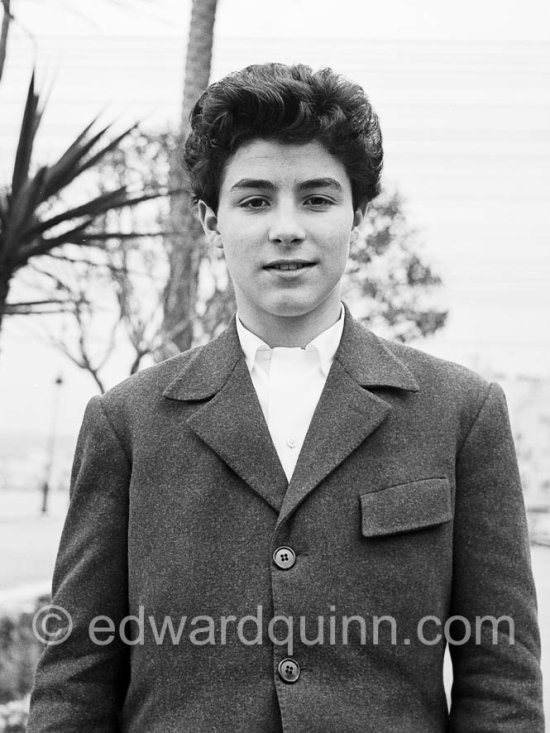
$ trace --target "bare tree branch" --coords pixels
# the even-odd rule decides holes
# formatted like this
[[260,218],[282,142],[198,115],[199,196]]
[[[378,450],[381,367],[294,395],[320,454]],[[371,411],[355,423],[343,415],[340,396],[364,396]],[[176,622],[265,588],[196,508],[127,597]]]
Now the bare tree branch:
[[[65,262],[76,265],[82,264],[98,270],[105,269],[114,275],[118,273],[128,276],[134,276],[138,277],[143,275],[143,273],[131,268],[120,267],[111,261],[101,262],[94,262],[85,258],[73,258],[66,255],[59,254],[55,253],[46,253],[41,257],[48,257],[55,261]],[[45,275],[49,275],[48,271],[40,269],[35,263],[30,262],[28,266]]]
[[71,361],[80,368],[88,371],[97,385],[101,393],[104,394],[106,390],[105,386],[97,370],[89,363],[88,359],[80,358],[74,355],[63,341],[59,340],[52,336],[51,336],[50,340],[53,346],[57,348]]
[[[70,301],[66,300],[58,300],[49,299],[45,300],[10,303],[6,305],[6,313],[13,316],[38,315],[49,315],[59,313],[65,313],[70,309],[71,305]],[[44,308],[51,305],[59,305],[63,308]]]
[[88,372],[96,383],[102,394],[106,391],[106,387],[100,375],[102,369],[114,350],[118,323],[112,325],[107,346],[102,356],[94,363],[90,352],[89,335],[88,325],[84,316],[85,309],[91,307],[81,290],[79,298],[74,300],[71,312],[76,322],[78,331],[78,352],[75,354],[68,345],[65,340],[57,338],[50,334],[50,339],[53,345],[65,354],[74,364]]

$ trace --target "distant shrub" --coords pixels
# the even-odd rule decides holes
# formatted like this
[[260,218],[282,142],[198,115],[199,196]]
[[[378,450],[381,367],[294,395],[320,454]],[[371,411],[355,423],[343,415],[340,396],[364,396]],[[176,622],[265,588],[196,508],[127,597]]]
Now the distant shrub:
[[0,733],[14,733],[25,730],[29,696],[32,687],[35,670],[44,645],[35,637],[32,627],[32,621],[37,609],[49,601],[48,597],[42,597],[31,603],[17,609],[0,611]]
[[25,733],[28,716],[29,700],[29,696],[21,700],[12,701],[4,705],[0,705],[0,733]]

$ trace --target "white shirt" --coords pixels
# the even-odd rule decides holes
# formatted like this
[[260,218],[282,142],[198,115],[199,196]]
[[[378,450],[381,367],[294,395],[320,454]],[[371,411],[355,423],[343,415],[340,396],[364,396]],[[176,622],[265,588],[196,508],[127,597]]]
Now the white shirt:
[[288,480],[290,481],[313,415],[323,389],[342,335],[344,320],[344,309],[342,305],[339,320],[312,340],[305,348],[295,347],[279,347],[271,348],[262,340],[243,326],[237,314],[236,325],[239,338],[249,372],[274,445]]

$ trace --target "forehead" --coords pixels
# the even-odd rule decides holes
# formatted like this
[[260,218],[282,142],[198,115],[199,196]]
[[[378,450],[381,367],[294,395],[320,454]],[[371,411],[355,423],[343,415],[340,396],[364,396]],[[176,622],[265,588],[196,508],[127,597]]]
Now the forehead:
[[295,185],[310,179],[320,179],[330,177],[336,179],[344,190],[351,191],[351,185],[343,163],[333,155],[318,141],[301,144],[287,143],[259,138],[248,141],[240,146],[237,150],[227,161],[224,169],[219,193],[228,192],[235,183],[242,179],[258,179],[270,181],[278,186]]

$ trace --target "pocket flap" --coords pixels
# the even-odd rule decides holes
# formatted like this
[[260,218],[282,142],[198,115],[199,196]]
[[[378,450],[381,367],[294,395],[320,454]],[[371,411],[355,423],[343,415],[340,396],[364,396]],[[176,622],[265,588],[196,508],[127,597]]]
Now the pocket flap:
[[362,536],[371,537],[409,531],[446,522],[452,519],[450,488],[448,478],[434,478],[410,482],[360,496],[362,515]]

